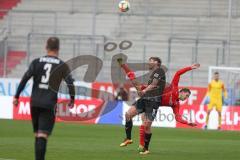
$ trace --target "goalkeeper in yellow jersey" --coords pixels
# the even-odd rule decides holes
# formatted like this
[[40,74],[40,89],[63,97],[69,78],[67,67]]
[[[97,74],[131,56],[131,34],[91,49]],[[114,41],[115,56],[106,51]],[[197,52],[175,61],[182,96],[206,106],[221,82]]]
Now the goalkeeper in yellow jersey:
[[208,88],[208,92],[207,93],[210,99],[208,106],[207,116],[206,121],[205,129],[207,129],[208,121],[209,121],[209,117],[210,113],[214,107],[215,107],[217,111],[219,116],[218,119],[218,128],[220,131],[221,127],[221,116],[223,100],[223,94],[225,99],[226,97],[227,99],[227,92],[223,82],[219,78],[219,73],[217,72],[215,72],[213,78],[213,79],[210,84],[209,82]]

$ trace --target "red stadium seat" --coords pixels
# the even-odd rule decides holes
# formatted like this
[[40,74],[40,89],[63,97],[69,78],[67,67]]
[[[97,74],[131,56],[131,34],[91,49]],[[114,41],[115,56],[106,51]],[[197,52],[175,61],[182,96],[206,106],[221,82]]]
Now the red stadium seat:
[[[22,51],[9,51],[7,57],[7,62],[6,67],[7,65],[7,74],[11,72],[11,70],[15,68],[18,64],[20,64],[22,60],[26,57],[26,52]],[[0,59],[0,76],[3,76],[4,72],[4,59],[2,56]]]
[[[1,20],[7,12],[9,10],[10,10],[20,2],[22,0],[0,0],[0,18]],[[1,11],[2,10],[7,10],[5,11]]]

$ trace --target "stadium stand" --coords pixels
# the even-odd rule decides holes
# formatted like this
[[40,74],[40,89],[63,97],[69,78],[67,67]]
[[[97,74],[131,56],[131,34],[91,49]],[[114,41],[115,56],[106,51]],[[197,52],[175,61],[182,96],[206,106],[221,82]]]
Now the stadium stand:
[[[3,48],[5,47],[2,42],[1,44],[0,59],[0,76],[3,76],[4,72],[4,68],[6,65],[7,69],[6,68],[7,75],[15,66],[20,63],[21,59],[21,58],[25,58],[23,57],[27,55],[25,54],[24,56],[23,52],[16,51],[9,51],[6,58],[7,61],[5,65],[4,62],[4,50]],[[0,39],[2,40],[4,37],[4,32],[6,28],[2,27],[3,25],[1,19],[3,19],[7,12],[17,5],[20,1],[21,0],[0,0]]]
[[[25,69],[30,60],[44,53],[43,42],[45,36],[40,37],[42,43],[32,40],[29,48],[29,34],[51,34],[72,35],[73,38],[65,37],[62,38],[64,44],[61,53],[64,60],[70,59],[74,55],[80,55],[88,53],[101,55],[105,65],[101,75],[98,80],[103,81],[109,81],[111,59],[113,55],[121,51],[117,50],[109,53],[104,52],[103,48],[104,42],[113,41],[118,43],[126,39],[133,41],[133,45],[130,49],[122,52],[128,55],[130,62],[142,62],[147,61],[147,57],[152,56],[158,56],[162,58],[164,63],[169,67],[169,77],[180,67],[198,61],[202,66],[197,74],[193,73],[186,74],[183,78],[182,85],[198,85],[202,86],[207,84],[207,76],[208,66],[215,65],[223,65],[240,66],[239,60],[240,56],[239,51],[239,45],[240,35],[238,29],[240,24],[238,10],[239,3],[234,1],[232,13],[233,17],[230,25],[228,18],[228,1],[224,0],[204,0],[200,1],[188,0],[171,0],[167,1],[163,0],[147,0],[132,1],[130,13],[122,14],[117,11],[117,5],[118,1],[98,0],[78,1],[74,0],[70,1],[60,0],[22,0],[20,4],[9,13],[8,17],[5,17],[1,23],[8,28],[8,42],[10,50],[30,51],[29,58],[27,58],[8,75],[10,77],[18,77],[21,70]],[[96,36],[102,36],[102,40],[96,43],[95,40],[83,40],[79,43],[68,40],[73,39],[79,42],[79,38],[74,37],[73,35],[86,35],[91,36],[95,39]],[[231,40],[231,47],[228,47],[228,40]],[[231,57],[227,58],[229,51],[231,51]]]
[[10,10],[20,2],[20,0],[0,0],[0,18],[1,20],[4,16],[5,14],[6,16],[7,11],[9,11]]
[[[17,65],[21,63],[22,60],[26,58],[26,52],[22,51],[9,51],[7,55],[7,59],[6,57],[7,61],[6,62],[7,74],[10,74],[13,69],[14,71],[14,69]],[[0,59],[0,75],[2,76],[4,73],[4,60],[2,56]]]

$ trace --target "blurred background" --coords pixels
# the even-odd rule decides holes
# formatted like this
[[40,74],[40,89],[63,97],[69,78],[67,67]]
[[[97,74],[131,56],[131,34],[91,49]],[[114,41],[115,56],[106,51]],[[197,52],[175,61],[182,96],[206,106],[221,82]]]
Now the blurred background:
[[[34,58],[45,54],[45,42],[47,38],[52,35],[56,35],[60,37],[61,41],[61,53],[60,57],[65,61],[79,55],[94,55],[100,58],[104,61],[104,66],[97,79],[98,81],[107,82],[111,80],[109,76],[112,56],[122,51],[118,48],[111,52],[104,52],[104,45],[108,42],[114,42],[118,44],[123,40],[130,40],[133,44],[131,48],[122,52],[127,55],[129,62],[146,62],[150,56],[158,56],[169,69],[168,74],[168,79],[180,67],[189,65],[195,62],[201,63],[201,69],[197,72],[186,73],[181,82],[181,85],[206,86],[208,82],[208,66],[223,66],[240,67],[240,55],[239,51],[240,35],[239,29],[240,25],[240,2],[237,0],[203,0],[199,1],[193,0],[130,0],[131,7],[129,11],[125,13],[120,12],[118,8],[119,1],[115,0],[23,0],[0,0],[0,76],[5,77],[21,77],[23,72]],[[73,75],[80,80],[82,75],[80,71]]]
[[[84,76],[87,70],[87,65],[81,66],[72,72],[75,79],[76,93],[74,108],[70,111],[66,105],[59,105],[56,120],[58,122],[75,122],[73,123],[56,123],[53,138],[50,139],[48,148],[47,159],[69,160],[74,159],[97,160],[117,159],[124,156],[125,160],[140,159],[136,149],[138,142],[137,138],[139,129],[135,127],[133,134],[134,144],[126,149],[120,148],[119,144],[124,136],[125,113],[134,101],[139,98],[135,88],[128,84],[112,85],[111,73],[113,69],[121,70],[118,65],[112,65],[112,58],[119,53],[123,53],[128,57],[127,62],[132,64],[137,63],[147,63],[150,56],[156,56],[162,58],[162,62],[168,69],[166,81],[170,82],[175,72],[183,67],[196,63],[202,64],[199,69],[189,72],[181,76],[180,87],[188,87],[191,91],[190,97],[181,104],[179,114],[189,122],[198,124],[195,128],[182,124],[176,121],[171,107],[161,106],[153,123],[153,127],[168,127],[166,128],[153,128],[154,135],[151,142],[151,153],[147,159],[156,160],[163,159],[170,160],[174,159],[184,160],[188,159],[201,160],[205,159],[218,160],[235,160],[240,159],[238,152],[240,147],[239,132],[228,132],[232,131],[240,131],[240,0],[129,0],[131,9],[127,12],[120,12],[118,5],[121,0],[0,0],[0,160],[32,160],[34,156],[32,128],[31,130],[30,100],[32,81],[28,82],[20,97],[18,106],[12,106],[13,98],[22,76],[33,59],[46,55],[45,45],[49,36],[56,36],[60,38],[60,57],[64,62],[78,56],[87,55],[95,56],[102,60],[103,66],[95,81],[90,83],[84,81]],[[209,112],[207,105],[209,101],[207,94],[207,87],[216,71],[220,73],[220,78],[224,83],[228,93],[228,97],[219,98],[223,103],[221,118],[215,108]],[[59,101],[69,100],[68,89],[63,86],[59,95]],[[133,120],[134,125],[141,125],[141,116],[136,116]],[[211,129],[218,130],[221,125],[221,131],[204,131],[201,129]],[[121,75],[120,71],[114,74],[119,80]],[[79,123],[90,124],[98,125],[79,125]],[[206,121],[208,112],[210,121]],[[139,71],[137,75],[146,73]],[[95,67],[98,65],[88,64]],[[222,121],[218,124],[220,117]]]
[[[170,82],[175,72],[179,69],[197,62],[201,64],[200,69],[184,74],[181,78],[180,85],[190,87],[196,95],[197,103],[187,102],[191,106],[199,106],[207,103],[206,93],[206,89],[215,71],[220,72],[220,79],[224,81],[225,85],[228,90],[228,99],[223,100],[225,105],[231,105],[235,106],[240,104],[240,28],[240,0],[129,0],[131,6],[129,11],[124,13],[119,11],[118,4],[121,0],[0,0],[0,77],[2,77],[0,85],[1,94],[5,96],[13,95],[20,79],[32,60],[38,57],[46,54],[45,47],[46,41],[49,36],[58,36],[61,41],[60,58],[66,61],[78,56],[85,55],[92,55],[100,58],[103,62],[103,67],[97,77],[96,81],[106,86],[106,83],[111,83],[112,57],[119,53],[123,53],[128,56],[128,63],[143,63],[148,61],[149,57],[153,56],[157,56],[162,59],[162,63],[168,67],[167,80]],[[88,69],[86,65],[76,69],[73,74],[74,78],[82,85],[92,87],[92,85],[83,83],[84,72]],[[130,41],[132,45],[130,48],[124,50],[118,47],[124,41]],[[106,51],[106,44],[116,43],[116,48],[111,51]],[[115,92],[113,88],[108,88],[110,92]],[[76,92],[81,93],[85,92],[83,89]],[[132,99],[136,99],[136,92],[135,95]],[[26,93],[31,93],[29,89]],[[124,43],[125,48],[128,44]],[[102,85],[98,84],[99,89]],[[130,92],[131,88],[126,89]],[[134,94],[129,93],[130,97]],[[231,114],[234,114],[233,109]],[[15,78],[18,80],[11,80]]]

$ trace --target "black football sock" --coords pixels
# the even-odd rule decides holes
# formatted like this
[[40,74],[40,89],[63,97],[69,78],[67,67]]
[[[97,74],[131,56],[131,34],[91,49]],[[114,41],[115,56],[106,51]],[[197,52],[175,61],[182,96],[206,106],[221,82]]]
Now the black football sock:
[[145,133],[144,141],[145,143],[144,147],[147,151],[148,150],[149,144],[151,139],[152,133]]
[[37,160],[37,145],[38,139],[39,138],[35,137],[35,141],[34,145],[35,149],[35,160]]
[[35,147],[35,160],[45,160],[46,147],[47,143],[47,139],[46,139],[42,137],[38,137],[40,138],[36,138]]
[[127,139],[131,139],[131,134],[133,123],[131,119],[130,121],[126,121],[125,127],[126,137]]

